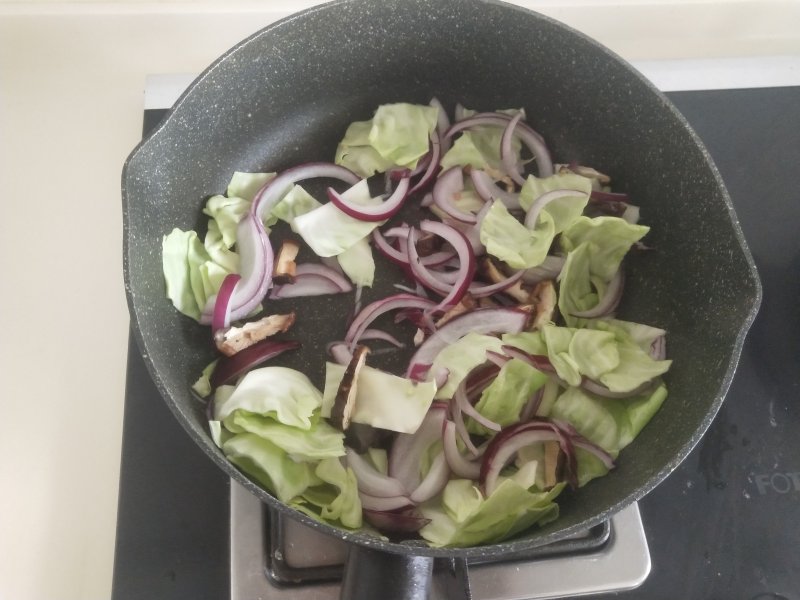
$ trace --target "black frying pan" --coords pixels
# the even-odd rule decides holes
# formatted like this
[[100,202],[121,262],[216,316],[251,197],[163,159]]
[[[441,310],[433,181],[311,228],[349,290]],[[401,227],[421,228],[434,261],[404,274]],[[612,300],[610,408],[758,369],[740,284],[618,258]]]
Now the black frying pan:
[[[203,406],[191,396],[189,386],[212,357],[208,330],[176,313],[165,296],[160,253],[162,236],[174,227],[198,228],[204,198],[224,190],[232,171],[277,170],[310,160],[329,160],[349,122],[368,118],[380,103],[403,101],[426,103],[435,95],[450,109],[457,101],[480,110],[525,106],[529,121],[546,137],[556,159],[576,160],[612,174],[619,188],[631,194],[642,207],[643,222],[654,226],[647,242],[657,249],[630,262],[622,317],[663,327],[668,331],[668,352],[675,364],[666,379],[671,393],[660,412],[621,456],[617,469],[574,494],[562,494],[560,519],[502,543],[475,548],[441,549],[381,541],[369,536],[346,534],[353,547],[385,561],[400,556],[407,566],[387,565],[388,572],[428,572],[432,561],[418,557],[461,558],[509,553],[556,541],[600,522],[650,491],[680,463],[703,434],[716,413],[730,384],[745,336],[760,303],[761,291],[757,274],[720,176],[699,140],[673,106],[626,63],[588,38],[535,13],[497,2],[426,0],[385,3],[364,0],[329,4],[309,10],[267,27],[226,53],[193,83],[157,130],[131,153],[123,172],[125,285],[137,340],[153,379],[176,417],[211,459],[261,500],[312,527],[341,538],[345,533],[290,510],[228,463],[209,437]],[[352,301],[333,297],[315,300],[292,332],[305,343],[300,353],[280,358],[284,365],[303,369],[321,386],[325,342],[337,338]],[[425,587],[424,579],[401,592],[410,595]]]

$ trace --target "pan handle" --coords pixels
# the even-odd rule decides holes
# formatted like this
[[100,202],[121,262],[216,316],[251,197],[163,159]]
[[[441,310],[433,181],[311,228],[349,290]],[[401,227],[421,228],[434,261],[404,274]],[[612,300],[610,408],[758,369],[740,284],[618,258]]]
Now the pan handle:
[[438,598],[453,600],[471,600],[471,593],[468,580],[466,560],[461,558],[436,559],[429,557],[391,553],[372,549],[353,544],[350,549],[343,575],[340,600],[373,600],[377,598],[384,600],[432,600]]

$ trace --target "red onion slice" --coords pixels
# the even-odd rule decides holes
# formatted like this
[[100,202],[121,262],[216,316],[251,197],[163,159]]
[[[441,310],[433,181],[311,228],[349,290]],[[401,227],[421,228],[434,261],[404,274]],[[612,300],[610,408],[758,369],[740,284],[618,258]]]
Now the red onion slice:
[[276,341],[265,339],[230,356],[224,356],[219,359],[209,379],[212,389],[231,382],[252,368],[286,351],[300,348],[300,343],[295,341]]
[[[409,263],[407,248],[403,251],[395,248],[384,238],[389,237],[395,237],[406,242],[410,229],[407,225],[403,227],[394,227],[382,233],[377,229],[373,230],[372,237],[376,247],[384,256],[396,264],[407,267]],[[421,264],[428,266],[438,266],[447,262],[457,255],[453,250],[442,250],[421,258],[420,259]]]
[[409,191],[409,195],[425,189],[433,181],[435,176],[439,169],[442,152],[442,142],[441,135],[435,131],[431,134],[430,141],[430,149],[429,153],[430,157],[425,171]]
[[362,334],[360,338],[361,341],[372,340],[378,340],[387,342],[399,348],[405,347],[405,344],[389,333],[385,331],[377,329],[366,329]]
[[525,184],[525,180],[520,173],[520,167],[518,159],[513,150],[512,142],[516,128],[524,114],[520,111],[509,121],[505,128],[501,138],[500,151],[501,158],[504,169],[514,182],[521,186]]
[[490,308],[476,309],[453,318],[431,335],[418,349],[412,358],[405,375],[409,378],[416,365],[430,365],[442,349],[460,339],[469,332],[485,334],[518,333],[524,329],[530,316],[527,312],[514,308]]
[[338,341],[327,344],[327,352],[335,363],[342,365],[349,365],[352,360],[353,355],[349,343]]
[[420,470],[420,466],[423,455],[427,452],[431,445],[440,440],[443,423],[446,416],[446,404],[434,403],[431,407],[417,430],[414,434],[398,434],[395,439],[390,450],[388,469],[389,476],[399,480],[406,489],[416,490],[422,481]]
[[323,178],[338,179],[353,186],[360,181],[360,177],[348,169],[332,163],[317,162],[304,164],[285,170],[264,185],[255,196],[251,205],[250,213],[261,219],[270,212],[274,205],[278,203],[294,184],[300,181],[313,178]]
[[358,220],[370,222],[376,222],[383,221],[391,217],[399,211],[408,195],[410,184],[410,179],[407,173],[399,182],[391,195],[383,203],[373,206],[366,206],[352,203],[332,188],[327,188],[327,194],[330,201],[340,210],[346,214]]
[[458,477],[474,480],[478,479],[480,475],[481,465],[481,461],[472,461],[463,456],[458,448],[457,441],[457,435],[456,424],[452,421],[448,420],[444,422],[443,439],[443,448],[444,454],[451,471]]
[[515,193],[509,192],[497,185],[492,177],[484,171],[477,169],[470,169],[470,176],[477,193],[486,203],[494,200],[498,200],[504,204],[508,209],[520,209],[519,195]]
[[357,343],[363,333],[375,319],[389,311],[400,309],[416,308],[425,310],[435,306],[434,302],[428,299],[409,294],[397,294],[376,301],[368,305],[357,314],[350,326],[345,337],[345,341],[351,344]]
[[565,257],[552,255],[548,255],[540,265],[527,269],[523,271],[523,282],[530,284],[534,284],[541,281],[557,279],[565,263]]
[[629,203],[630,200],[628,194],[624,193],[607,192],[598,190],[591,190],[591,197],[593,200],[607,202],[616,202]]
[[[541,136],[524,123],[520,122],[514,133],[528,148],[536,159],[538,172],[540,177],[545,177],[553,174],[553,164],[549,152]],[[457,122],[450,127],[445,136],[446,139],[452,138],[456,133],[475,127],[484,126],[502,127],[505,129],[512,117],[501,113],[494,113],[490,114],[479,114]]]
[[463,172],[460,166],[454,166],[441,173],[435,183],[432,191],[434,204],[452,218],[463,223],[472,224],[476,223],[477,219],[474,214],[462,211],[452,201],[463,191],[464,187]]
[[383,497],[377,497],[359,491],[359,497],[362,505],[362,509],[383,512],[412,508],[413,504],[407,496]]
[[[459,261],[459,280],[450,287],[444,298],[431,312],[434,312],[445,309],[458,303],[467,291],[476,270],[475,256],[469,242],[463,234],[452,227],[440,222],[425,220],[420,223],[420,230],[435,234],[445,239],[456,251]],[[428,270],[421,263],[414,244],[409,242],[408,252],[411,270],[424,286],[432,283]],[[441,288],[430,287],[435,291],[441,291]],[[409,240],[415,234],[412,228]]]
[[450,468],[443,452],[441,452],[433,460],[429,470],[425,477],[416,489],[411,493],[410,497],[411,501],[417,504],[424,502],[432,498],[441,492],[447,484],[450,474]]
[[490,496],[497,486],[497,481],[502,470],[522,448],[547,441],[562,441],[562,436],[555,432],[542,429],[523,430],[507,436],[497,436],[490,442],[489,447],[483,458],[480,474],[480,478],[486,497]]
[[494,284],[482,286],[472,285],[469,289],[470,294],[476,298],[487,297],[499,292],[501,292],[515,285],[522,277],[524,273],[523,271],[518,271],[505,279]]
[[525,217],[524,224],[528,229],[534,229],[540,213],[544,207],[551,202],[560,198],[585,195],[580,191],[565,189],[559,189],[546,192],[537,198],[530,207],[527,212]]
[[295,279],[293,283],[276,286],[271,292],[269,298],[276,299],[343,293],[353,290],[352,284],[337,271],[322,264],[304,263],[296,266]]
[[470,402],[466,393],[466,386],[467,376],[460,383],[454,394],[454,399],[462,413],[470,417],[481,425],[490,430],[499,432],[502,428],[499,424],[483,416]]
[[230,301],[236,286],[241,279],[240,274],[231,273],[226,276],[223,281],[217,294],[214,306],[214,311],[211,326],[212,334],[222,329],[229,327],[231,310]]
[[387,476],[380,472],[360,455],[350,448],[346,448],[347,465],[353,470],[356,477],[359,491],[365,494],[376,497],[386,498],[403,496],[407,495],[407,491],[399,480]]

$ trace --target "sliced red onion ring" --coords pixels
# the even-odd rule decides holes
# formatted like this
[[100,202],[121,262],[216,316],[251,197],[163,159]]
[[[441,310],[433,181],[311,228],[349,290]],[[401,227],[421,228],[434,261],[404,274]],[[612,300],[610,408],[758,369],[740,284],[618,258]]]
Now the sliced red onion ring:
[[229,327],[230,323],[230,301],[236,286],[242,277],[239,274],[231,273],[224,278],[217,295],[214,307],[214,311],[211,326],[212,334],[222,329]]
[[404,348],[405,344],[389,333],[385,331],[377,329],[365,329],[360,338],[361,341],[372,340],[378,340],[387,342],[399,348]]
[[295,279],[293,283],[275,286],[270,293],[270,299],[278,299],[344,293],[352,291],[353,287],[348,280],[331,268],[321,264],[309,263],[297,265]]
[[385,497],[377,497],[359,491],[359,497],[362,505],[362,509],[383,512],[399,510],[414,507],[409,498],[405,496]]
[[330,201],[340,210],[346,214],[356,219],[364,221],[373,222],[383,221],[390,218],[399,211],[408,195],[410,184],[410,179],[407,174],[399,182],[391,195],[382,203],[378,205],[370,206],[361,205],[352,203],[332,188],[327,188],[327,194]]
[[454,399],[462,413],[470,417],[485,428],[494,431],[501,431],[501,425],[483,416],[470,402],[466,393],[466,384],[467,376],[460,383],[454,394]]
[[611,391],[606,386],[599,382],[584,377],[581,382],[580,387],[584,390],[601,397],[614,399],[625,398],[629,398],[642,395],[652,389],[653,385],[653,381],[646,381],[630,391]]
[[476,309],[453,318],[431,335],[418,349],[412,358],[406,373],[407,378],[414,371],[415,365],[430,365],[442,349],[460,339],[469,332],[484,334],[517,333],[524,329],[530,316],[527,312],[514,308],[490,308]]
[[[442,300],[431,312],[434,312],[445,309],[459,302],[466,292],[473,278],[476,268],[475,257],[470,243],[462,233],[452,227],[440,222],[425,220],[419,224],[421,230],[444,238],[455,250],[459,259],[459,270],[460,278],[450,289]],[[410,268],[422,284],[427,286],[431,281],[429,273],[426,267],[422,265],[416,250],[415,244],[409,243],[408,251]],[[415,233],[412,228],[409,241]],[[432,287],[436,291],[441,291],[436,289]]]
[[621,301],[624,285],[624,275],[621,266],[616,272],[607,286],[604,295],[593,308],[583,311],[577,311],[570,313],[574,316],[580,318],[593,318],[602,317],[611,314],[617,307]]
[[380,511],[368,509],[363,509],[364,518],[379,531],[390,533],[413,533],[419,530],[428,524],[431,520],[424,517],[415,511],[408,510],[400,512],[386,511]]
[[501,292],[511,287],[519,281],[523,277],[524,271],[518,271],[502,281],[490,285],[480,286],[472,285],[469,289],[469,293],[474,297],[478,298],[491,296],[496,293]]
[[446,111],[438,99],[434,97],[429,104],[438,109],[436,131],[440,137],[441,147],[441,152],[442,154],[446,153],[450,146],[449,139],[445,142],[444,137],[445,133],[449,129],[451,124]]
[[429,159],[427,167],[422,175],[410,189],[408,194],[413,194],[418,192],[427,188],[429,184],[433,181],[435,176],[439,169],[441,157],[443,152],[442,147],[442,139],[440,134],[435,130],[430,137],[430,144]]
[[434,204],[449,216],[458,221],[469,224],[473,224],[477,222],[477,218],[474,214],[462,211],[453,203],[454,199],[464,190],[463,172],[460,166],[454,166],[441,173],[435,183],[432,191]]
[[574,190],[563,189],[546,192],[537,198],[530,207],[527,212],[525,217],[524,224],[528,229],[534,229],[539,216],[543,208],[551,202],[560,198],[580,196],[586,195],[583,192]]
[[528,421],[535,416],[541,404],[543,398],[545,386],[541,386],[534,394],[526,404],[520,414],[520,422],[524,422]]
[[515,193],[509,192],[497,185],[492,177],[484,171],[477,169],[471,169],[470,174],[474,187],[479,196],[485,201],[498,200],[504,204],[509,209],[520,209],[519,195]]
[[416,505],[432,498],[441,492],[447,484],[450,474],[450,468],[443,452],[440,452],[433,460],[429,470],[425,477],[416,489],[411,493],[410,498]]
[[338,179],[353,186],[360,181],[360,177],[348,169],[332,163],[317,162],[304,164],[285,170],[264,185],[257,193],[252,202],[250,212],[261,219],[271,211],[272,207],[279,202],[295,183],[304,180],[314,178],[321,178]]
[[353,354],[348,343],[346,342],[339,341],[330,343],[327,346],[327,351],[335,363],[342,365],[349,365],[352,360]]
[[557,441],[561,442],[563,438],[556,432],[543,429],[537,429],[527,430],[523,429],[510,435],[504,436],[497,436],[490,442],[489,447],[483,458],[480,474],[480,478],[486,497],[490,496],[497,486],[497,481],[501,471],[522,448],[547,441]]
[[417,490],[422,480],[420,470],[422,456],[427,452],[431,445],[440,440],[443,423],[446,416],[447,404],[434,403],[431,407],[417,430],[414,434],[397,434],[389,453],[388,474],[402,483],[406,489]]
[[425,310],[435,306],[435,302],[415,295],[407,294],[397,294],[376,301],[366,306],[356,316],[348,329],[345,339],[348,343],[353,344],[357,342],[363,333],[373,321],[383,314],[392,310],[403,309],[416,308]]
[[523,112],[518,112],[508,123],[505,128],[501,138],[500,153],[504,169],[514,182],[521,186],[525,184],[525,180],[520,173],[520,167],[518,159],[513,150],[512,143],[516,128],[523,116]]
[[[388,230],[383,234],[377,229],[373,230],[372,237],[376,247],[384,256],[393,262],[401,266],[408,267],[408,253],[394,248],[385,238],[388,237],[396,237],[402,240],[407,240],[410,229],[408,226],[401,228],[396,227]],[[424,266],[438,266],[450,260],[456,255],[455,251],[449,250],[443,250],[421,258],[420,261]]]
[[[519,123],[515,130],[515,134],[528,148],[536,159],[538,172],[540,177],[545,177],[553,174],[553,164],[548,150],[541,136],[524,123]],[[457,122],[446,132],[445,139],[452,138],[456,133],[479,126],[490,126],[506,128],[512,117],[501,113],[475,115]]]
[[360,455],[350,448],[346,448],[347,465],[353,470],[357,480],[359,491],[370,496],[385,498],[404,496],[408,493],[400,481],[384,474],[379,471]]
[[475,480],[479,479],[481,467],[481,461],[472,461],[463,456],[458,448],[456,425],[453,421],[446,420],[444,424],[443,437],[443,447],[444,455],[451,470],[457,477]]
[[666,337],[663,333],[653,341],[651,345],[649,354],[653,360],[666,360]]
[[230,356],[224,356],[219,359],[209,379],[212,389],[231,382],[252,368],[286,351],[295,349],[300,347],[300,343],[295,341],[276,341],[265,339]]
[[466,447],[469,453],[474,457],[478,457],[478,449],[474,444],[464,422],[462,413],[458,403],[456,401],[454,397],[451,401],[450,409],[457,433]]

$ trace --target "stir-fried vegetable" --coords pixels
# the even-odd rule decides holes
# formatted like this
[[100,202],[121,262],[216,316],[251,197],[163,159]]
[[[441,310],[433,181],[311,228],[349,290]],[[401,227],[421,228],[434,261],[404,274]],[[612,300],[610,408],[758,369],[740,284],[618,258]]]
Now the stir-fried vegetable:
[[[454,123],[435,99],[427,106],[401,103],[380,106],[371,120],[352,123],[344,133],[332,163],[309,163],[278,173],[234,173],[225,195],[211,196],[203,211],[209,218],[206,238],[176,229],[163,238],[163,261],[168,297],[181,313],[210,326],[221,357],[206,368],[192,389],[207,399],[210,434],[228,459],[277,498],[309,516],[347,529],[362,529],[365,521],[386,537],[417,535],[435,547],[493,543],[558,517],[557,496],[605,474],[665,401],[667,390],[661,378],[668,370],[664,330],[615,318],[624,288],[624,261],[650,229],[638,223],[639,210],[627,195],[611,191],[609,176],[579,164],[554,165],[542,136],[526,124],[523,109],[478,113],[456,106]],[[304,297],[322,294],[354,294],[357,309],[349,322],[342,319],[341,337],[329,341],[325,382],[313,382],[300,371],[267,364],[301,345],[291,339],[294,319],[303,319]],[[389,373],[371,365],[370,343],[409,353],[404,372]],[[389,280],[402,290],[361,307],[360,292],[377,280]],[[348,187],[315,198],[301,185],[312,178],[337,179]],[[392,319],[415,333],[413,349],[378,326]],[[303,240],[277,243],[270,230],[281,220]],[[272,314],[272,300],[294,298],[291,314]],[[409,203],[426,214],[410,223],[400,220]],[[320,260],[297,261],[304,246]],[[373,247],[389,262],[377,270]]]

